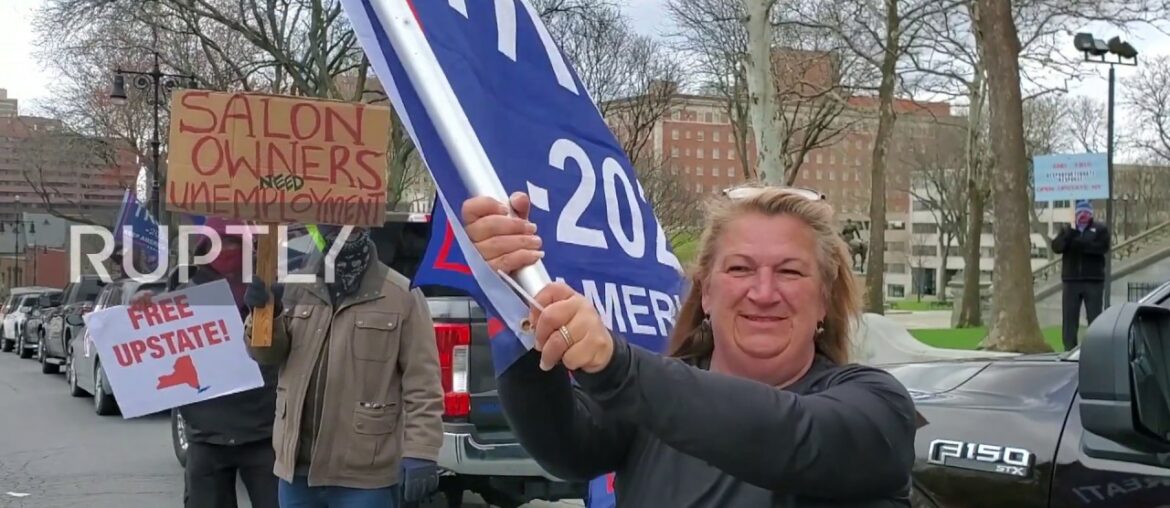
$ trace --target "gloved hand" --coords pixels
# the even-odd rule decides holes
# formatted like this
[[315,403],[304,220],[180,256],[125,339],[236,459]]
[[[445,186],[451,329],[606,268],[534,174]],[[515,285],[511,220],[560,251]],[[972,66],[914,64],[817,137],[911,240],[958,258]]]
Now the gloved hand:
[[405,457],[402,461],[402,470],[400,476],[400,483],[402,491],[402,501],[406,503],[420,502],[439,487],[439,471],[436,463],[428,460]]
[[257,308],[265,306],[271,297],[275,296],[275,309],[278,310],[281,306],[283,295],[283,285],[278,283],[272,285],[272,292],[259,277],[254,277],[246,290],[244,296],[244,303],[251,308]]

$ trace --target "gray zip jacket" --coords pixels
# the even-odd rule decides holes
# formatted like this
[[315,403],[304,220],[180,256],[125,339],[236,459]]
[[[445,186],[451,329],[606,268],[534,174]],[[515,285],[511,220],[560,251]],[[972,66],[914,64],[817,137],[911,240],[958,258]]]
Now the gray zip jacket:
[[539,352],[529,352],[499,377],[499,391],[503,408],[521,444],[548,472],[567,480],[587,480],[616,471],[615,489],[618,507],[724,508],[729,507],[908,507],[916,425],[916,411],[907,390],[887,372],[859,365],[836,365],[820,354],[804,378],[784,389],[716,373],[647,351],[616,337],[614,356],[609,366],[597,374],[574,373],[575,387],[563,365],[546,372],[539,370]]

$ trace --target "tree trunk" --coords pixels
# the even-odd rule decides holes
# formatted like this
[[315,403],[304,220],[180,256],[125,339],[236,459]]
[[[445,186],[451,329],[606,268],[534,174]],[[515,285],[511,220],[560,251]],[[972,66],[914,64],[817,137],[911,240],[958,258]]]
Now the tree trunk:
[[949,282],[948,272],[948,261],[950,249],[950,235],[945,235],[939,234],[940,244],[939,248],[940,258],[939,278],[938,293],[937,297],[940,302],[947,302],[947,286]]
[[747,0],[747,17],[744,21],[748,39],[748,57],[746,63],[746,74],[753,130],[755,135],[757,158],[757,173],[769,185],[783,185],[785,180],[785,168],[781,151],[782,129],[778,112],[777,89],[773,72],[772,48],[773,32],[769,14],[776,0]]
[[886,10],[885,45],[881,67],[881,82],[879,86],[879,122],[874,147],[870,194],[870,222],[868,256],[866,268],[866,311],[877,314],[884,314],[885,233],[886,229],[886,169],[889,157],[889,148],[896,119],[894,107],[894,96],[896,81],[896,66],[899,54],[900,21],[896,0],[885,0]]
[[976,23],[984,45],[990,103],[991,139],[995,157],[995,177],[991,179],[995,247],[993,295],[994,307],[989,334],[983,344],[985,349],[1001,351],[1032,352],[1050,352],[1051,348],[1044,342],[1037,318],[1030,260],[1030,221],[1019,219],[1028,216],[1029,208],[1027,164],[1023,130],[1023,113],[1018,60],[1020,45],[1010,3],[1002,0],[978,0]]
[[984,201],[977,175],[968,175],[968,214],[965,245],[963,256],[964,261],[963,280],[963,296],[957,326],[961,328],[980,327],[983,322],[981,308],[980,277],[980,260],[981,240],[984,211]]

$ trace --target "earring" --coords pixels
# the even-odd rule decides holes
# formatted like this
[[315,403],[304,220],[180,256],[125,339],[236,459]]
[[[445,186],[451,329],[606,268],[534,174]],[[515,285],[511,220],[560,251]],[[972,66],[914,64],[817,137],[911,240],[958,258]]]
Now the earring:
[[823,321],[818,321],[816,331],[816,335],[820,335],[824,333],[825,330]]

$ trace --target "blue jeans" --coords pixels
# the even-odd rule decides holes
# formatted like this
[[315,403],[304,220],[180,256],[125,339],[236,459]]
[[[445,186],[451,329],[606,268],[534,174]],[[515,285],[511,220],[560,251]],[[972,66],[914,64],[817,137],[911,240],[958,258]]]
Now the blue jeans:
[[307,486],[307,477],[297,475],[292,483],[280,479],[278,495],[281,508],[399,508],[399,490],[397,485],[379,489],[360,489],[329,486],[311,487]]

